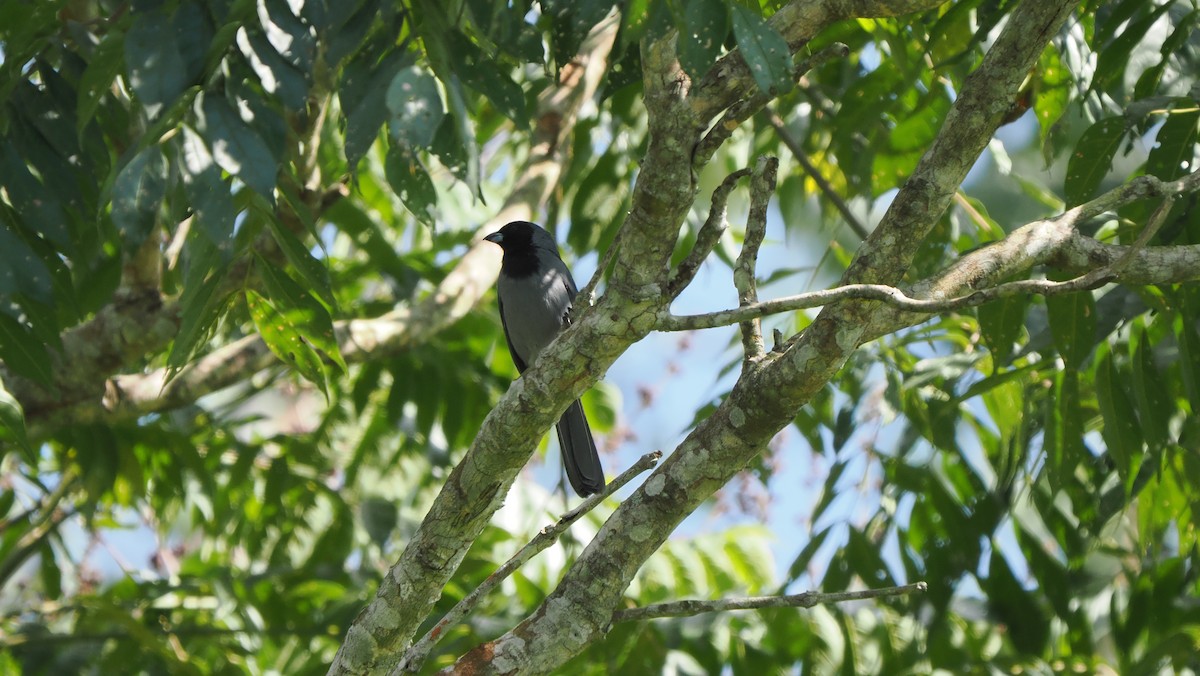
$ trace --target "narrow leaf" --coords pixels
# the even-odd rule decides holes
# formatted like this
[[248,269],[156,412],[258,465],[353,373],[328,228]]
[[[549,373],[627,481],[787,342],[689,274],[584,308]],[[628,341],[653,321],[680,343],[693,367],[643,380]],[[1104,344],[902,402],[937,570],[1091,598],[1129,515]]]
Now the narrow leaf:
[[393,146],[388,151],[385,163],[385,172],[387,180],[408,211],[423,224],[432,229],[436,228],[436,216],[437,192],[431,179],[415,154],[401,146]]
[[1091,198],[1110,169],[1112,160],[1126,132],[1125,120],[1120,117],[1111,117],[1095,123],[1083,133],[1069,159],[1065,178],[1064,189],[1068,207],[1080,204]]
[[5,364],[15,372],[48,388],[54,388],[54,381],[49,352],[44,344],[34,336],[30,330],[8,314],[0,312],[0,356]]
[[264,297],[253,290],[248,289],[245,293],[249,313],[266,345],[280,359],[295,369],[305,378],[317,386],[324,394],[328,395],[328,383],[322,360],[315,350],[305,342],[293,322],[297,317],[281,311]]

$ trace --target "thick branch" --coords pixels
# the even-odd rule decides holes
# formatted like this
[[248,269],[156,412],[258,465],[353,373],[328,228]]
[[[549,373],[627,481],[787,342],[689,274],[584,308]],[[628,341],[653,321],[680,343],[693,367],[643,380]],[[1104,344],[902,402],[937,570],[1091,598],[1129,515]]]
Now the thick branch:
[[886,598],[924,592],[928,589],[926,583],[918,582],[912,584],[875,589],[829,593],[811,591],[793,595],[706,600],[685,600],[661,603],[639,608],[622,609],[613,613],[612,623],[632,621],[640,621],[668,617],[688,617],[704,613],[771,608],[810,608],[815,606],[878,598]]
[[448,628],[461,622],[477,605],[482,598],[537,554],[554,544],[569,527],[638,475],[654,466],[662,456],[661,451],[655,451],[644,455],[632,466],[612,481],[601,491],[592,495],[578,506],[562,516],[555,524],[545,527],[528,543],[481,584],[469,593],[444,616],[418,641],[413,644],[392,673],[411,672],[419,671],[434,646]]

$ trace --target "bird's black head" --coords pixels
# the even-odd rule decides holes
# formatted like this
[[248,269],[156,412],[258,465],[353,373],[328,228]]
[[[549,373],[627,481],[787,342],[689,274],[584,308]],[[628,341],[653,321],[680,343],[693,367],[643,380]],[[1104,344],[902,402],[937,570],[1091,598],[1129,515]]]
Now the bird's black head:
[[542,249],[558,257],[557,244],[552,235],[540,226],[526,221],[512,221],[499,230],[483,238],[500,246],[503,251],[502,270],[507,274],[514,277],[522,277],[533,273],[537,268],[537,250]]

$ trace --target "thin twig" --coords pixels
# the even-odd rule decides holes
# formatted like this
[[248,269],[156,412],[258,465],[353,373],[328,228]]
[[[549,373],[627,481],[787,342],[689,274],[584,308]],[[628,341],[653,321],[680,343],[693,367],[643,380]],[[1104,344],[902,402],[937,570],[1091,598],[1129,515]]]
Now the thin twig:
[[[756,275],[758,251],[765,236],[767,206],[776,186],[778,159],[773,157],[761,157],[757,162],[751,182],[751,202],[742,249],[736,261],[733,275],[740,306],[746,307],[757,303]],[[740,323],[745,361],[749,363],[760,359],[765,351],[760,318],[756,317]]]
[[865,240],[869,235],[869,231],[858,219],[850,209],[848,205],[815,165],[792,134],[781,117],[773,111],[767,111],[766,116],[767,121],[774,127],[779,138],[789,149],[794,157],[808,175],[812,177],[824,197],[830,201],[844,218],[846,224],[860,240]]
[[928,589],[925,581],[907,585],[847,592],[823,593],[811,591],[793,595],[706,600],[685,600],[655,604],[643,607],[617,610],[613,613],[612,622],[640,621],[668,617],[686,617],[709,612],[771,608],[809,608],[814,606],[868,599],[893,597],[924,592]]
[[1016,281],[947,299],[925,299],[912,297],[896,287],[879,284],[854,284],[775,299],[733,309],[696,315],[666,315],[660,319],[656,329],[662,331],[682,331],[715,328],[740,323],[765,316],[826,305],[838,301],[851,299],[880,301],[899,310],[924,313],[937,313],[955,311],[977,306],[999,299],[1018,295],[1035,294],[1049,296],[1096,288],[1114,279],[1108,267],[1078,277],[1058,282],[1042,279]]
[[596,270],[588,282],[577,294],[570,309],[572,323],[580,317],[580,313],[593,305],[595,289],[620,248],[623,229],[617,231],[612,242],[606,251],[600,256]]
[[727,203],[729,195],[738,180],[752,173],[747,167],[730,173],[713,192],[708,217],[700,229],[692,249],[672,274],[669,284],[669,295],[674,298],[689,285],[700,267],[718,243],[726,228]]
[[555,523],[544,528],[511,558],[494,572],[481,584],[470,592],[449,611],[419,640],[410,647],[391,674],[397,676],[405,672],[414,672],[420,669],[434,646],[448,628],[461,622],[475,607],[483,597],[534,556],[552,545],[572,524],[638,475],[654,466],[662,455],[661,451],[654,451],[644,455],[632,466],[612,481],[601,491],[589,497],[574,509],[567,512]]

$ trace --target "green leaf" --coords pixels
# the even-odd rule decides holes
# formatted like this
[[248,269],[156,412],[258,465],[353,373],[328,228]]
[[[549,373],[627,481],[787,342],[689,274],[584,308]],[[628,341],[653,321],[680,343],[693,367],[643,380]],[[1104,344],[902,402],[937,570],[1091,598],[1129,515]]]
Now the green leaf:
[[[457,143],[465,156],[462,173],[456,172],[474,195],[482,201],[480,154],[471,117],[467,108],[461,83],[457,76],[452,76],[445,83],[448,104],[456,133]],[[446,152],[442,152],[438,154],[445,161]]]
[[[3,382],[0,382],[0,426],[8,431],[11,439],[15,441],[19,448],[23,451],[25,459],[28,463],[33,464],[37,462],[37,456],[28,439],[26,432],[24,412],[22,407],[18,400],[8,391]],[[0,314],[0,326],[7,317]],[[7,514],[6,508],[0,514]],[[0,460],[4,454],[0,452]],[[4,446],[0,444],[0,450]],[[11,491],[5,491],[11,495]]]
[[224,180],[208,148],[201,137],[189,127],[184,126],[182,130],[180,161],[185,192],[201,231],[208,236],[213,244],[219,248],[231,247],[236,214],[228,183]]
[[256,32],[252,33],[244,27],[238,29],[236,36],[236,44],[258,78],[264,90],[280,99],[284,106],[294,111],[304,110],[307,101],[308,85],[305,76],[279,54],[262,34]]
[[180,299],[180,325],[167,358],[169,377],[173,377],[181,367],[187,364],[210,334],[225,307],[228,296],[217,296],[216,291],[224,282],[224,273],[227,268],[220,249],[202,233],[189,234],[187,249],[190,255],[182,293]]
[[1044,442],[1047,450],[1047,467],[1055,483],[1062,483],[1085,454],[1082,438],[1084,433],[1079,396],[1079,384],[1078,371],[1070,369],[1057,372],[1047,407],[1047,416]]
[[1155,363],[1155,346],[1144,329],[1136,335],[1136,341],[1131,341],[1131,347],[1134,352],[1132,360],[1132,386],[1143,436],[1148,446],[1153,449],[1161,448],[1167,444],[1170,438],[1170,417],[1174,406],[1172,402],[1169,385],[1173,380],[1165,380]]
[[1099,91],[1120,85],[1130,64],[1132,52],[1146,39],[1147,33],[1160,16],[1171,8],[1172,3],[1164,3],[1155,7],[1153,11],[1121,28],[1119,34],[1111,41],[1104,45],[1102,49],[1098,49],[1095,69],[1092,79],[1092,89]]
[[1068,207],[1076,206],[1091,198],[1110,169],[1112,160],[1126,133],[1125,120],[1121,117],[1110,117],[1095,123],[1083,133],[1069,159],[1065,177],[1064,190]]
[[394,145],[388,150],[385,162],[385,175],[390,185],[407,210],[423,224],[432,229],[436,229],[436,218],[437,192],[431,179],[419,160],[412,151],[401,146]]
[[628,180],[622,165],[623,158],[616,153],[605,153],[600,156],[592,170],[578,184],[570,208],[571,220],[567,240],[575,251],[589,251],[599,242],[606,231],[618,225],[626,212],[627,201],[631,193]]
[[389,130],[393,140],[414,150],[425,149],[432,144],[445,115],[436,81],[426,70],[412,65],[399,71],[391,81],[386,94],[386,106],[391,115]]
[[285,0],[257,0],[257,13],[267,39],[276,52],[301,72],[311,72],[316,47],[315,38],[306,22],[292,13],[290,3]]
[[1013,353],[1015,345],[1024,325],[1025,314],[1029,304],[1029,298],[1025,296],[1011,296],[977,307],[977,313],[982,337],[993,357],[993,370],[1009,361]]
[[1099,362],[1096,369],[1095,386],[1103,426],[1101,432],[1118,473],[1126,487],[1130,486],[1142,457],[1143,445],[1135,411],[1126,393],[1128,379],[1120,374],[1109,352]]
[[771,96],[777,96],[791,90],[793,86],[791,56],[786,42],[776,30],[767,24],[758,11],[736,3],[731,7],[733,31],[742,54],[752,75],[761,91]]
[[1096,312],[1094,300],[1090,291],[1081,291],[1049,297],[1046,300],[1050,327],[1055,346],[1068,368],[1079,370],[1094,347],[1096,340]]
[[338,92],[339,101],[346,116],[344,151],[352,171],[374,143],[380,128],[387,119],[386,93],[390,84],[404,62],[403,54],[393,52],[376,64],[375,54],[361,54],[345,66],[345,74]]
[[306,379],[318,387],[328,397],[328,379],[322,358],[313,348],[304,341],[295,323],[308,319],[301,313],[280,311],[268,299],[251,289],[247,289],[245,293],[248,310],[255,325],[268,348],[279,358],[297,371]]
[[1028,655],[1041,655],[1050,636],[1050,623],[1034,592],[1025,588],[1017,579],[1001,552],[993,546],[986,577],[980,582],[987,594],[987,602],[989,607],[1007,627],[1006,635],[1012,640],[1017,649]]
[[1039,137],[1041,145],[1045,147],[1049,140],[1051,130],[1062,116],[1070,100],[1072,81],[1071,73],[1062,63],[1057,47],[1052,44],[1046,47],[1039,60],[1037,71],[1039,78],[1035,81],[1033,108],[1039,123]]
[[165,195],[168,172],[168,164],[159,146],[151,145],[138,152],[119,172],[112,189],[112,207],[111,216],[121,235],[124,249],[129,252],[137,249],[152,231],[157,219],[159,208]]
[[691,78],[698,81],[712,66],[721,52],[730,29],[729,6],[722,0],[695,0],[684,5],[673,5],[671,9],[676,10],[674,19],[679,32],[678,45],[680,65]]
[[132,25],[126,35],[124,43],[125,61],[128,68],[130,85],[151,118],[155,118],[166,107],[173,103],[188,86],[186,66],[177,43],[173,38],[173,30],[166,15],[157,10],[146,13],[136,12]]
[[[48,306],[54,305],[54,285],[50,271],[45,262],[19,234],[10,220],[12,213],[0,202],[0,294],[21,293],[38,302]],[[57,326],[53,331],[57,334]]]
[[314,291],[331,311],[338,307],[333,293],[329,272],[325,265],[317,259],[311,253],[293,233],[272,217],[268,217],[267,222],[272,234],[279,245],[288,261],[295,269],[307,285],[309,290]]
[[464,83],[484,96],[494,105],[499,112],[516,124],[519,129],[527,127],[529,118],[523,90],[498,64],[481,50],[474,42],[458,31],[453,31],[447,35],[447,51],[453,70]]
[[256,260],[256,267],[262,278],[272,306],[279,312],[288,323],[290,330],[324,354],[345,371],[346,365],[341,356],[333,328],[332,319],[325,307],[284,272],[259,256]]
[[34,336],[28,328],[4,312],[0,312],[0,356],[5,364],[15,372],[44,386],[51,389],[55,387],[50,355],[44,344]]
[[197,129],[212,149],[212,155],[218,165],[228,173],[236,176],[252,189],[270,202],[274,203],[274,190],[279,169],[279,162],[262,138],[244,121],[227,101],[218,95],[202,95],[197,116]]
[[1146,161],[1145,173],[1167,181],[1171,181],[1196,169],[1196,158],[1197,126],[1200,121],[1200,111],[1193,106],[1189,109],[1184,111],[1171,110],[1159,131]]

